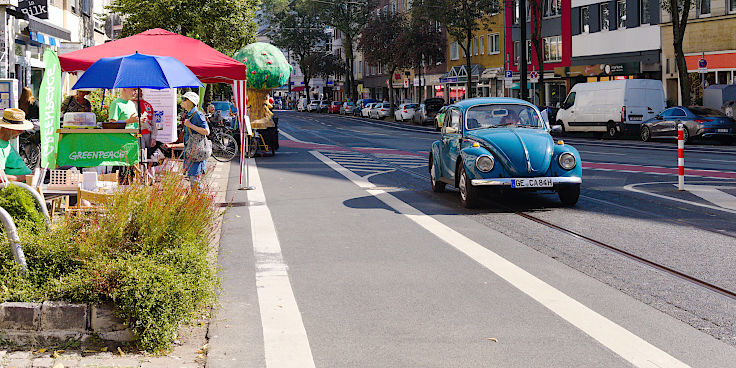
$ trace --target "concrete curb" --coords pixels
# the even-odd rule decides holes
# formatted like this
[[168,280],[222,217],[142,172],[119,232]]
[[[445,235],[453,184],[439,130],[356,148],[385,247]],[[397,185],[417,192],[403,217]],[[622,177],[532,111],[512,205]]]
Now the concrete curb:
[[18,345],[39,344],[51,344],[71,340],[85,340],[94,334],[105,340],[120,342],[132,341],[133,334],[122,321],[113,314],[113,305],[92,305],[47,301],[42,303],[8,302],[0,304],[0,334],[3,339]]

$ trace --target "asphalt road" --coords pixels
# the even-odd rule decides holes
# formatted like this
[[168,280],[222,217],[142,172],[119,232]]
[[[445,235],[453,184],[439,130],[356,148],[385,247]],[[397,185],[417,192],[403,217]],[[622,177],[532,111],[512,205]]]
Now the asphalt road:
[[[676,366],[666,359],[692,366],[729,367],[736,359],[736,301],[593,244],[588,240],[522,217],[522,213],[736,292],[736,147],[691,143],[686,150],[688,192],[676,191],[676,143],[560,137],[580,150],[584,168],[581,200],[574,208],[561,207],[556,195],[526,193],[489,199],[480,209],[471,211],[460,208],[457,192],[432,193],[427,176],[427,156],[430,145],[440,134],[425,128],[333,115],[279,112],[282,141],[277,156],[255,159],[256,191],[238,191],[237,176],[231,177],[229,197],[234,204],[226,216],[219,257],[223,282],[222,308],[210,330],[209,366],[258,367],[488,367],[650,366],[642,362],[662,352],[660,366]],[[563,294],[550,300],[540,296],[545,287],[525,288],[525,275],[530,275]],[[519,268],[507,275],[495,255]],[[605,320],[577,320],[590,310]],[[631,355],[621,341],[644,348]],[[601,331],[586,328],[588,321]]]

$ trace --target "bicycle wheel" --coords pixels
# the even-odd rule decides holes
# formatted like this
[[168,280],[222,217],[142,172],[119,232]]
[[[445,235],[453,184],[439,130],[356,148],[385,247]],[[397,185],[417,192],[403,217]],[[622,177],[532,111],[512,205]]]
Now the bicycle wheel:
[[237,144],[235,139],[232,135],[225,133],[217,132],[212,140],[212,155],[215,160],[222,162],[227,162],[232,160],[237,154]]
[[257,139],[253,136],[248,136],[246,139],[248,140],[247,144],[247,148],[246,155],[249,158],[253,158],[255,155],[258,149],[259,144]]
[[27,142],[21,142],[20,145],[19,153],[23,161],[28,168],[32,170],[39,166],[40,162],[41,150],[40,145],[31,142],[25,141]]

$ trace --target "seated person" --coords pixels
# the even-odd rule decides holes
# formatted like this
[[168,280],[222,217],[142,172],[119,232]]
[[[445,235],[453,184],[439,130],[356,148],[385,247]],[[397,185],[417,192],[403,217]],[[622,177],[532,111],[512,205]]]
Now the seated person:
[[520,119],[516,112],[512,111],[513,110],[508,110],[508,114],[503,118],[502,119],[500,123],[500,126],[511,125],[517,125],[521,123]]
[[25,111],[15,108],[8,108],[3,111],[3,118],[0,122],[0,167],[4,174],[0,176],[0,181],[6,181],[4,180],[24,182],[26,177],[33,172],[27,167],[18,153],[9,142],[18,136],[25,130],[33,128],[33,124],[29,121],[25,120]]

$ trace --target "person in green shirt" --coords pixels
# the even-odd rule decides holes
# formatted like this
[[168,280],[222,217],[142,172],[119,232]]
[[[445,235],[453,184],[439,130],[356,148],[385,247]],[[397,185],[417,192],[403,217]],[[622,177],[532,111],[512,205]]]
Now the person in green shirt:
[[110,104],[108,112],[109,122],[125,121],[126,125],[126,129],[138,129],[138,115],[136,105],[132,100],[135,98],[136,92],[136,88],[122,88],[121,91],[120,97],[115,100]]
[[0,123],[0,171],[0,181],[4,182],[7,180],[24,182],[26,176],[33,172],[27,167],[18,153],[9,142],[18,136],[25,130],[33,128],[33,124],[29,121],[25,120],[25,111],[15,108],[8,108],[3,111],[3,117]]

